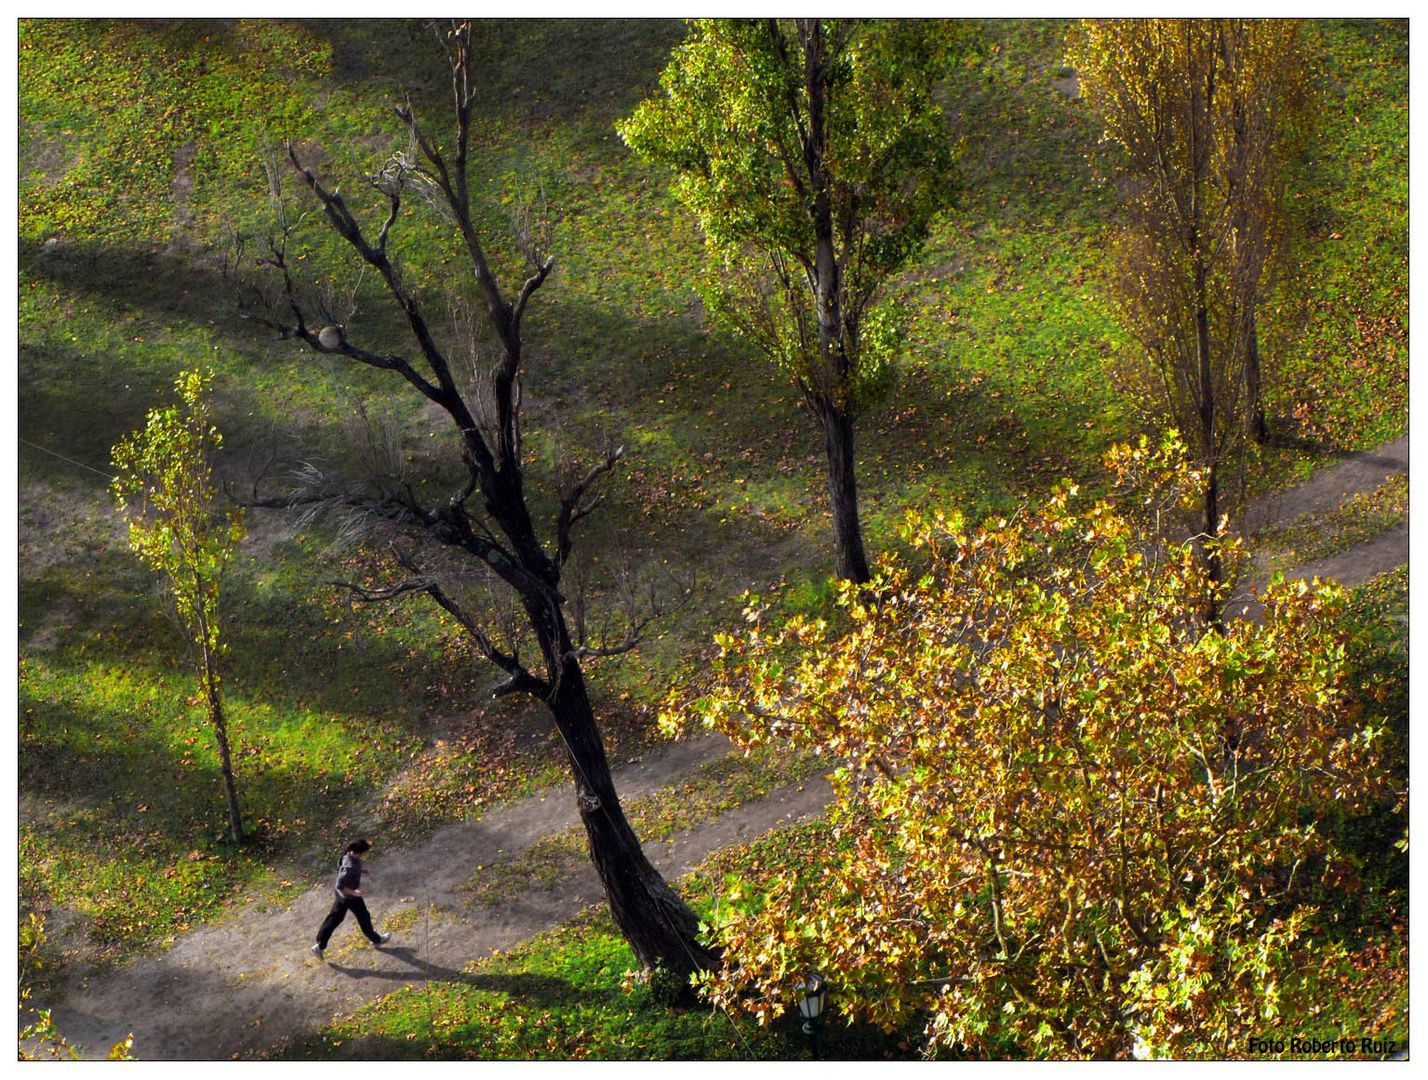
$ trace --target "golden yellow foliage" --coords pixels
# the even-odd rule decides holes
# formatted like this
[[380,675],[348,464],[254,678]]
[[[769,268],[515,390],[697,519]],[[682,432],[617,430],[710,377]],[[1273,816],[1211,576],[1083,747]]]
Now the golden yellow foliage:
[[746,746],[780,738],[817,749],[837,765],[828,859],[721,905],[714,933],[726,950],[726,967],[707,986],[715,1001],[770,1019],[793,1003],[797,979],[811,967],[829,976],[842,1016],[893,1026],[924,1014],[931,1042],[979,1053],[1087,1057],[1152,1053],[1234,1055],[1278,1006],[1281,981],[1301,959],[1309,910],[1302,897],[1312,860],[1332,856],[1314,822],[1327,808],[1364,808],[1385,786],[1375,766],[1385,732],[1359,723],[1345,703],[1339,589],[1321,583],[1271,587],[1264,620],[1208,631],[1199,615],[1208,583],[1192,543],[1166,542],[1154,527],[1197,487],[1178,443],[1158,453],[1142,444],[1118,450],[1112,462],[1133,485],[1086,507],[1064,486],[1039,506],[970,531],[945,518],[910,515],[910,538],[927,559],[924,569],[890,564],[868,590],[845,585],[838,600],[845,629],[800,617],[773,628],[754,604],[746,631],[721,637],[717,687],[695,710]]

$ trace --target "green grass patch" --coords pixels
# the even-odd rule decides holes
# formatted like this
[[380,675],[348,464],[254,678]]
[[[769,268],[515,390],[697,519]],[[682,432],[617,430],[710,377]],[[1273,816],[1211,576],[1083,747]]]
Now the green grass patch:
[[1321,452],[1369,449],[1407,431],[1408,351],[1408,97],[1408,55],[1401,20],[1323,20],[1310,23],[1317,115],[1314,139],[1292,174],[1290,205],[1301,237],[1285,294],[1267,313],[1267,395],[1270,409],[1290,435],[1289,445],[1266,451],[1252,486],[1263,489],[1298,474]]

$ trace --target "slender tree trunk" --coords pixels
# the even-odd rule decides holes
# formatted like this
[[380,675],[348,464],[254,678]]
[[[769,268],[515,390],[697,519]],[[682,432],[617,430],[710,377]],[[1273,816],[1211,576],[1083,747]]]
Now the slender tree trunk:
[[[1268,433],[1262,398],[1256,311],[1257,297],[1263,265],[1262,235],[1251,236],[1249,168],[1251,149],[1239,47],[1244,24],[1234,24],[1221,33],[1220,56],[1231,85],[1232,103],[1230,122],[1233,134],[1231,164],[1227,174],[1229,204],[1234,208],[1233,231],[1236,260],[1237,301],[1241,306],[1240,322],[1243,375],[1251,435],[1261,444],[1267,441]],[[1262,233],[1265,225],[1262,205],[1255,221],[1255,233]]]
[[226,732],[226,725],[219,689],[219,678],[214,657],[206,645],[203,650],[204,686],[208,713],[214,732],[219,755],[227,802],[231,836],[235,844],[241,844],[243,840],[242,822],[231,761],[231,754]]
[[1207,602],[1207,613],[1210,624],[1218,628],[1223,626],[1218,594],[1223,578],[1223,564],[1218,548],[1220,515],[1219,498],[1219,450],[1216,437],[1216,403],[1211,360],[1208,310],[1203,300],[1205,287],[1203,265],[1196,265],[1197,294],[1201,299],[1196,312],[1196,346],[1200,387],[1199,415],[1201,428],[1201,442],[1207,474],[1204,499],[1204,530],[1207,540],[1207,569],[1211,595]]
[[824,430],[830,504],[833,519],[836,554],[836,572],[840,578],[863,585],[871,579],[862,536],[857,496],[854,441],[854,422],[847,412],[832,405],[826,405],[819,409],[821,423]]
[[[1199,400],[1200,439],[1204,462],[1213,478],[1217,459],[1215,425],[1216,404],[1211,361],[1207,310],[1202,306],[1196,313],[1197,340],[1196,344],[1199,384]],[[1207,486],[1204,527],[1206,534],[1213,537],[1217,532],[1219,516],[1216,486],[1213,482]]]
[[587,836],[590,857],[601,880],[614,921],[646,971],[659,966],[683,976],[717,967],[719,956],[699,944],[698,920],[644,855],[638,838],[623,812],[578,659],[574,656],[563,614],[555,605],[527,601],[527,610],[540,637],[550,670],[559,673],[548,703],[567,752],[576,791],[576,801]]
[[1262,396],[1261,373],[1256,313],[1253,304],[1249,304],[1244,314],[1244,345],[1245,353],[1244,364],[1245,380],[1252,436],[1263,445],[1268,439],[1267,420]]
[[[1209,324],[1208,277],[1207,256],[1202,247],[1209,154],[1213,143],[1213,122],[1216,87],[1215,67],[1211,64],[1206,74],[1202,100],[1195,100],[1194,88],[1199,86],[1193,74],[1190,135],[1191,194],[1187,248],[1192,254],[1199,398],[1200,441],[1207,474],[1204,499],[1207,574],[1210,594],[1207,598],[1207,620],[1213,628],[1224,630],[1219,595],[1224,573],[1219,547],[1219,451],[1216,434],[1216,399]],[[1188,20],[1184,27],[1188,38],[1191,32]]]

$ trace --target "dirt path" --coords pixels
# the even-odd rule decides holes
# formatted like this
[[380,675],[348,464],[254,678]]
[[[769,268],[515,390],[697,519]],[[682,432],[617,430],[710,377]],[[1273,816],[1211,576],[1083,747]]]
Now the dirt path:
[[[366,888],[375,922],[399,927],[387,949],[371,949],[350,918],[336,931],[323,964],[307,951],[332,900],[327,875],[284,912],[250,909],[186,935],[163,954],[137,960],[108,975],[70,987],[63,1004],[53,1009],[57,1028],[95,1057],[132,1031],[137,1056],[149,1060],[249,1058],[281,1040],[314,1030],[325,1022],[404,985],[471,979],[461,969],[497,949],[507,949],[602,899],[600,883],[589,863],[572,870],[555,888],[532,891],[497,907],[468,907],[464,886],[483,867],[511,861],[541,838],[578,824],[573,800],[560,789],[501,807],[476,821],[447,826],[410,850],[372,851],[372,883]],[[666,877],[678,877],[714,851],[820,812],[831,792],[822,779],[784,788],[669,841],[647,844],[646,853]],[[625,801],[647,794],[732,749],[723,735],[676,743],[616,772],[616,783]]]
[[[563,789],[498,808],[477,821],[448,826],[412,849],[373,852],[369,894],[376,921],[399,927],[388,949],[371,950],[350,920],[337,930],[324,964],[307,952],[332,895],[326,876],[284,912],[250,909],[186,935],[163,954],[137,960],[101,978],[69,987],[64,1004],[53,1009],[58,1029],[96,1055],[132,1031],[137,1055],[148,1060],[251,1058],[282,1040],[305,1033],[399,987],[435,981],[478,981],[463,970],[469,963],[534,936],[602,897],[593,867],[573,868],[554,888],[533,890],[497,907],[469,907],[463,888],[477,868],[514,859],[542,837],[563,831],[578,822],[573,803]],[[684,873],[713,851],[820,813],[831,793],[826,780],[791,786],[668,841],[646,846],[652,862],[670,878]],[[1324,470],[1301,486],[1254,503],[1245,518],[1252,532],[1312,510],[1331,510],[1352,494],[1375,489],[1391,474],[1408,471],[1408,437]],[[655,791],[693,769],[730,751],[727,740],[717,736],[676,744],[616,771],[617,786],[626,800]],[[1408,561],[1407,525],[1301,571],[1354,584]]]
[[[1305,483],[1252,501],[1245,515],[1245,533],[1252,550],[1256,536],[1267,528],[1291,522],[1303,514],[1332,512],[1354,495],[1374,491],[1393,475],[1409,473],[1409,435],[1372,450],[1349,456],[1337,464],[1316,473]],[[1405,522],[1347,550],[1288,570],[1285,578],[1332,579],[1347,587],[1357,586],[1379,574],[1409,562],[1409,524]],[[1232,614],[1258,620],[1264,607],[1255,597],[1244,595],[1227,605]],[[1262,563],[1251,568],[1247,574],[1249,584],[1261,589],[1268,579]]]
[[1367,452],[1350,455],[1337,464],[1321,470],[1304,483],[1253,501],[1245,514],[1245,532],[1251,536],[1268,526],[1288,522],[1305,513],[1336,508],[1352,495],[1372,491],[1394,474],[1409,472],[1409,435]]

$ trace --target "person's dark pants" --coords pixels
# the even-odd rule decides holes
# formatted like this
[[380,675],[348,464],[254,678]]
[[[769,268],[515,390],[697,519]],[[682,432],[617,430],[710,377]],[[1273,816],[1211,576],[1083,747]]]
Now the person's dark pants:
[[363,898],[339,895],[318,931],[317,944],[325,950],[332,934],[350,910],[355,917],[361,930],[373,944],[380,944],[380,936],[373,927],[370,915]]

